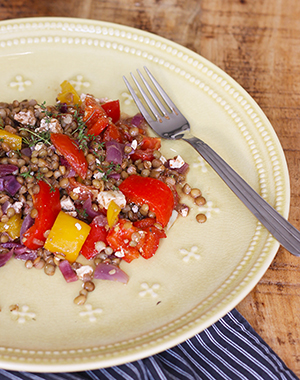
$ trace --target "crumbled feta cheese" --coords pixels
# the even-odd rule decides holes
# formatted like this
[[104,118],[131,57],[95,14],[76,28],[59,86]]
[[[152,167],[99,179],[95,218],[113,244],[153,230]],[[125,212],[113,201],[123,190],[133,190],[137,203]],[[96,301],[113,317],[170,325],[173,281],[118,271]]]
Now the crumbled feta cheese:
[[72,191],[77,194],[80,194],[81,190],[80,187],[77,187],[72,190]]
[[168,161],[167,160],[162,154],[160,157],[160,162],[161,160],[162,164],[164,164]]
[[134,151],[136,149],[138,144],[137,141],[138,140],[133,140],[131,144],[131,147]]
[[77,230],[81,230],[82,226],[81,227],[80,223],[75,223],[75,228],[76,226]]
[[63,196],[60,202],[61,206],[62,209],[68,211],[74,211],[76,210],[75,206],[73,202],[69,196]]
[[83,280],[86,275],[91,275],[93,272],[93,268],[90,266],[88,265],[84,265],[80,267],[81,268],[76,269],[76,273],[79,279]]
[[63,130],[58,120],[54,118],[50,119],[50,121],[48,117],[44,117],[40,122],[40,127],[36,128],[35,131],[38,132],[48,131],[48,130],[53,133],[63,133]]
[[62,115],[62,122],[66,125],[71,124],[73,120],[73,118],[71,114],[64,114],[66,115]]
[[126,199],[123,193],[119,191],[114,191],[108,190],[110,191],[102,191],[98,193],[97,199],[98,203],[104,208],[107,209],[109,205],[112,200],[122,209],[126,206]]
[[132,211],[135,213],[137,213],[139,209],[137,205],[135,205],[132,207]]
[[36,119],[32,111],[30,110],[26,111],[21,111],[14,115],[14,119],[20,123],[24,125],[30,125],[34,126],[36,122]]
[[122,247],[120,251],[116,251],[114,254],[116,257],[121,258],[125,256],[124,249],[123,251]]
[[77,218],[77,212],[75,211],[64,211],[66,214],[71,216],[75,218],[76,216]]
[[92,176],[96,179],[99,179],[104,178],[102,177],[106,174],[103,172],[97,171],[99,172],[97,172]]
[[176,159],[171,159],[169,162],[170,168],[174,169],[179,168],[181,168],[185,163],[185,162],[182,158],[182,157],[178,155],[178,156],[174,158]]
[[40,142],[38,143],[34,146],[34,150],[39,151],[44,147],[44,143]]
[[14,203],[9,207],[12,207],[15,211],[16,213],[20,213],[23,206],[23,202],[19,201],[18,201]]

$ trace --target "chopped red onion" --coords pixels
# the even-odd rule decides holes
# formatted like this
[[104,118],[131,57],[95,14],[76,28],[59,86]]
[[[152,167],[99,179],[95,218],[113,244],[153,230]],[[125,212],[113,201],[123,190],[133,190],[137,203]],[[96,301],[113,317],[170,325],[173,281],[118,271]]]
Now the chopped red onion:
[[94,278],[98,279],[116,281],[126,284],[127,284],[128,280],[129,280],[129,276],[117,266],[110,264],[101,263],[96,266],[94,273]]
[[132,118],[131,123],[133,125],[137,127],[139,127],[144,120],[143,116],[142,115],[138,113],[139,114],[137,114]]
[[[14,196],[18,191],[21,187],[21,184],[16,180],[15,176],[11,175],[8,175],[3,177],[4,181],[4,190],[5,190],[12,196]],[[0,186],[0,191],[1,189],[1,184]]]
[[108,224],[107,219],[103,214],[101,214],[95,217],[94,218],[92,222],[94,223],[92,224],[97,224],[99,226],[104,227]]
[[11,248],[8,252],[2,253],[0,253],[0,267],[4,266],[6,263],[6,262],[10,260],[13,255],[14,251],[14,248]]
[[100,214],[99,210],[97,213],[92,207],[92,202],[90,197],[88,197],[86,201],[83,203],[83,207],[88,215],[92,218],[96,217],[96,216],[100,215]]
[[117,165],[123,164],[122,163],[124,152],[124,144],[118,143],[117,141],[113,140],[106,142],[106,161],[111,162],[112,162]]
[[5,201],[1,208],[2,211],[5,215],[7,211],[7,210],[11,205],[12,204],[8,201]]
[[2,177],[15,172],[15,174],[17,173],[18,169],[19,168],[15,165],[9,164],[1,164],[0,167],[0,176]]
[[33,225],[35,220],[30,216],[30,212],[29,214],[27,214],[23,221],[20,232],[20,240],[22,243],[23,235],[32,225]]
[[21,253],[16,250],[15,249],[15,253],[14,258],[20,260],[26,261],[29,260],[34,261],[38,256],[36,251],[27,249],[28,250]]
[[31,157],[32,151],[29,147],[28,147],[21,149],[21,154],[25,155],[26,156]]
[[121,177],[120,173],[112,173],[110,174],[106,177],[111,178],[112,178],[116,180],[119,180]]
[[60,270],[64,277],[67,283],[72,282],[79,280],[78,279],[77,275],[75,272],[72,268],[68,260],[64,260],[60,262],[59,267]]

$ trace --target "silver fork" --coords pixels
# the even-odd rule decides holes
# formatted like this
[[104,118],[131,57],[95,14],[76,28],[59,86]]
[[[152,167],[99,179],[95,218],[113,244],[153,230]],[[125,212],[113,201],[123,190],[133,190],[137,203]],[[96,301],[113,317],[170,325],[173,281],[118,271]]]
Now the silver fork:
[[191,135],[189,122],[181,113],[147,68],[144,68],[156,89],[168,107],[169,111],[157,96],[140,71],[137,71],[148,92],[151,96],[159,110],[159,112],[146,93],[132,73],[130,73],[139,91],[155,118],[152,118],[138,97],[126,78],[123,76],[124,81],[134,100],[139,110],[152,129],[162,138],[175,140],[182,139],[192,145],[196,150],[210,165],[228,186],[277,240],[277,241],[291,253],[296,256],[300,256],[300,232],[284,218],[272,207],[252,188],[211,148],[200,139]]

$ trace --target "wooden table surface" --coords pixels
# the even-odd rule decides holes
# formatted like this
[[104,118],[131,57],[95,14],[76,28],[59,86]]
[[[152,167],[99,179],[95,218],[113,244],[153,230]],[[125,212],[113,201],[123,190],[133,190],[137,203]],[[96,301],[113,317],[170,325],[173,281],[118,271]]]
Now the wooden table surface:
[[[87,18],[119,23],[151,32],[174,41],[202,55],[225,71],[250,93],[266,114],[273,126],[282,144],[286,157],[290,173],[291,185],[291,198],[290,221],[300,230],[300,124],[300,25],[300,0],[103,0],[70,0],[66,1],[50,0],[2,0],[0,4],[0,19],[42,16],[55,16]],[[238,309],[260,335],[296,374],[300,377],[300,258],[294,257],[281,247],[269,269],[251,293],[238,305]]]

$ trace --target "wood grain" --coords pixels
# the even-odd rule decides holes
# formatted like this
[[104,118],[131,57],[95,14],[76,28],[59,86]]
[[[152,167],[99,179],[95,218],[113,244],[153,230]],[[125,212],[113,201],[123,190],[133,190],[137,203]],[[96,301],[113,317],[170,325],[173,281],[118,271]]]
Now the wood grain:
[[[291,200],[290,221],[300,230],[300,130],[299,126],[300,106],[300,2],[296,0],[198,0],[71,0],[67,1],[47,0],[2,0],[0,4],[0,19],[41,16],[57,16],[89,18],[118,23],[142,29],[172,40],[202,55],[223,69],[245,88],[259,104],[271,122],[279,138],[285,152],[291,179]],[[300,259],[292,256],[281,247],[274,261],[259,283],[247,297],[238,305],[238,309],[262,337],[296,374],[300,375]]]

